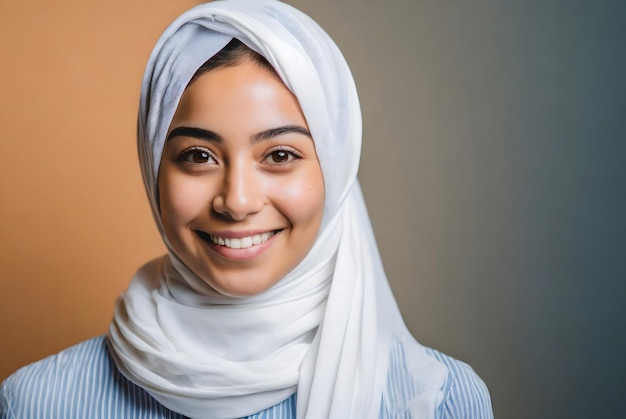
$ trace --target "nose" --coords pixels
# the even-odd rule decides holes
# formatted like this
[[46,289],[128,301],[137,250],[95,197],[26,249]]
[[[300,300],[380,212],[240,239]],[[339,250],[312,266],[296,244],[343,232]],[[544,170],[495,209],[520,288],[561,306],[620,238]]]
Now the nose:
[[255,172],[254,168],[246,165],[237,164],[232,166],[227,169],[222,179],[220,191],[216,195],[213,200],[212,206],[214,211],[224,216],[233,220],[240,221],[252,214],[259,212],[263,206],[263,202],[259,179],[258,178],[259,174]]

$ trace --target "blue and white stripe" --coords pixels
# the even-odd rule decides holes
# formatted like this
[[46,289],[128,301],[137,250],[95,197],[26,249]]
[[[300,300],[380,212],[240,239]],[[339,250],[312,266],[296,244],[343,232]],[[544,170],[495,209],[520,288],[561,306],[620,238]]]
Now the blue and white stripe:
[[[183,416],[167,409],[150,396],[146,391],[132,383],[119,373],[109,354],[105,337],[101,336],[86,341],[19,370],[0,385],[0,419],[50,419],[54,418],[73,419],[183,419]],[[489,394],[485,385],[470,367],[439,352],[429,349],[429,354],[447,366],[449,370],[444,399],[440,405],[436,417],[440,419],[462,418],[473,419],[493,418]],[[402,373],[406,368],[403,346],[396,345],[391,353],[390,368],[385,395],[381,401],[381,419],[410,418],[405,413],[394,411],[394,406],[404,405],[414,392],[411,381],[405,379]],[[282,402],[245,419],[293,419],[296,415],[296,394]]]

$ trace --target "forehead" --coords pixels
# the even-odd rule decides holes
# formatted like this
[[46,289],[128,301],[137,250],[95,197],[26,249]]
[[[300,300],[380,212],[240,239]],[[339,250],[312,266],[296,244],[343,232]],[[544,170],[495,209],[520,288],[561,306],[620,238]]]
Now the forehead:
[[277,124],[281,125],[297,123],[308,128],[303,114],[297,99],[276,75],[259,65],[247,59],[235,65],[215,68],[202,74],[191,82],[182,95],[168,131],[181,124],[211,124],[231,130],[237,128],[257,126],[265,130],[268,125]]

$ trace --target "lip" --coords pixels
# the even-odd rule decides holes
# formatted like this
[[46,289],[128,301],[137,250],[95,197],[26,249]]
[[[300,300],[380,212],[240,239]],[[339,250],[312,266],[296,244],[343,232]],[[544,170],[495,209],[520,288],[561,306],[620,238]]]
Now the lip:
[[283,229],[277,230],[269,230],[275,232],[270,238],[263,243],[243,249],[230,248],[225,246],[216,244],[211,240],[210,235],[226,238],[239,238],[251,236],[268,232],[268,230],[259,231],[245,231],[231,232],[209,233],[198,230],[194,231],[198,237],[214,252],[225,259],[237,261],[242,261],[254,259],[264,253],[275,241],[282,233]]

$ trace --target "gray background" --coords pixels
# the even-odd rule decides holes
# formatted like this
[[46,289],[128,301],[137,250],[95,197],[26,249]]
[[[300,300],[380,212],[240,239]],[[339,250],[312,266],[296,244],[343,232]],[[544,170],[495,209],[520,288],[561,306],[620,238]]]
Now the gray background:
[[626,342],[626,266],[623,259],[626,247],[626,171],[623,166],[626,155],[626,7],[624,2],[542,1],[447,1],[293,0],[289,2],[315,18],[339,44],[352,68],[360,94],[364,117],[364,148],[360,176],[387,273],[409,327],[420,341],[470,363],[488,384],[496,418],[626,418],[623,408]]

